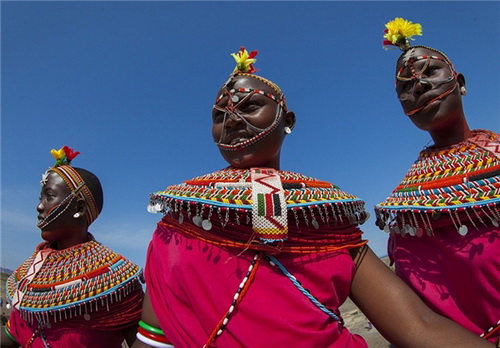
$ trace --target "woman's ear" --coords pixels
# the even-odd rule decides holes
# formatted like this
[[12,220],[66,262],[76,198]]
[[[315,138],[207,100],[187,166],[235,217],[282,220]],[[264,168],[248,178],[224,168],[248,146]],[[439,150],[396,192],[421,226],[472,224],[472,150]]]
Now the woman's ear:
[[87,204],[84,198],[80,197],[78,197],[76,203],[76,209],[74,215],[75,218],[79,218],[85,216],[86,214],[86,212]]
[[464,87],[465,89],[466,85],[465,78],[463,74],[459,73],[457,76],[457,82],[459,83],[459,87]]
[[284,118],[285,118],[285,126],[289,127],[292,131],[294,127],[296,122],[296,118],[294,112],[292,111],[287,111]]

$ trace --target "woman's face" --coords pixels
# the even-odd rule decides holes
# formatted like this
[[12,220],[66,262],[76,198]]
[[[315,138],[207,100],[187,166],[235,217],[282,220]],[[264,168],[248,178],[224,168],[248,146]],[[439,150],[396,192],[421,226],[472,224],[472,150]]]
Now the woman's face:
[[[212,109],[212,117],[213,121],[212,134],[214,141],[221,145],[219,149],[224,159],[232,166],[237,168],[268,167],[279,169],[279,155],[285,135],[284,126],[293,127],[295,120],[293,113],[282,110],[275,100],[257,93],[239,92],[233,92],[231,100],[227,94],[217,102],[217,108]],[[246,76],[236,76],[227,86],[227,90],[243,88],[257,89],[273,95],[278,98],[276,91],[265,83],[252,77]],[[261,138],[257,136],[274,123],[278,116],[282,116],[274,129]],[[231,114],[218,109],[231,108],[235,108]],[[225,149],[223,145],[232,145],[232,150]],[[224,88],[219,91],[218,96],[223,95],[225,90]],[[238,147],[238,145],[246,144],[250,141],[251,145]],[[258,140],[252,143],[251,139]]]
[[[428,131],[436,130],[446,125],[458,111],[462,112],[462,105],[460,91],[460,87],[463,83],[463,76],[455,74],[450,65],[446,62],[441,54],[429,49],[419,47],[412,50],[406,59],[410,61],[405,64],[401,58],[397,67],[396,91],[404,112],[418,128]],[[423,56],[433,56],[439,58],[417,58]]]
[[73,216],[77,209],[77,199],[71,194],[72,192],[62,178],[55,172],[49,172],[47,179],[41,190],[40,201],[36,208],[38,212],[38,225],[42,232],[41,237],[48,242],[57,242],[66,239],[72,235],[73,226],[75,226],[76,220]]

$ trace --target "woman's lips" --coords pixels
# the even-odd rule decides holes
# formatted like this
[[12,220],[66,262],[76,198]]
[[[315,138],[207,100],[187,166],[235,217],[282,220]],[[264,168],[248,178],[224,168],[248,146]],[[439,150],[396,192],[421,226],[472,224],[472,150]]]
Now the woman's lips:
[[246,137],[235,137],[237,138],[233,138],[229,143],[229,145],[235,145],[246,141],[250,139]]

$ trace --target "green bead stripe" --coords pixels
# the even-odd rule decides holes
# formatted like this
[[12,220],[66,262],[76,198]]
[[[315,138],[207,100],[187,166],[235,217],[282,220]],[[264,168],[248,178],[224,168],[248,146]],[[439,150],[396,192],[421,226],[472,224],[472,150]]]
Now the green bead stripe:
[[4,329],[6,334],[15,344],[19,345],[19,343],[17,341],[12,335],[7,328],[7,326],[4,326]]
[[164,334],[162,330],[154,327],[147,324],[141,320],[140,322],[139,320],[139,326],[143,328],[145,330],[154,334],[164,336]]

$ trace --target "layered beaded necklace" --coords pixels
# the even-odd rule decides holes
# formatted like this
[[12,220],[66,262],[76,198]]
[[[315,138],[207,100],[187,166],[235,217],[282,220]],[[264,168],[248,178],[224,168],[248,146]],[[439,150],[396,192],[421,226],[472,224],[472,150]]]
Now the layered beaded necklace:
[[433,222],[445,216],[449,218],[459,234],[464,235],[468,233],[467,222],[477,229],[477,224],[499,226],[500,222],[500,136],[490,131],[480,130],[474,130],[472,137],[458,144],[446,148],[438,149],[429,148],[423,150],[402,181],[385,201],[376,206],[377,225],[385,231],[403,235],[422,236],[425,230],[431,236],[433,232]]

